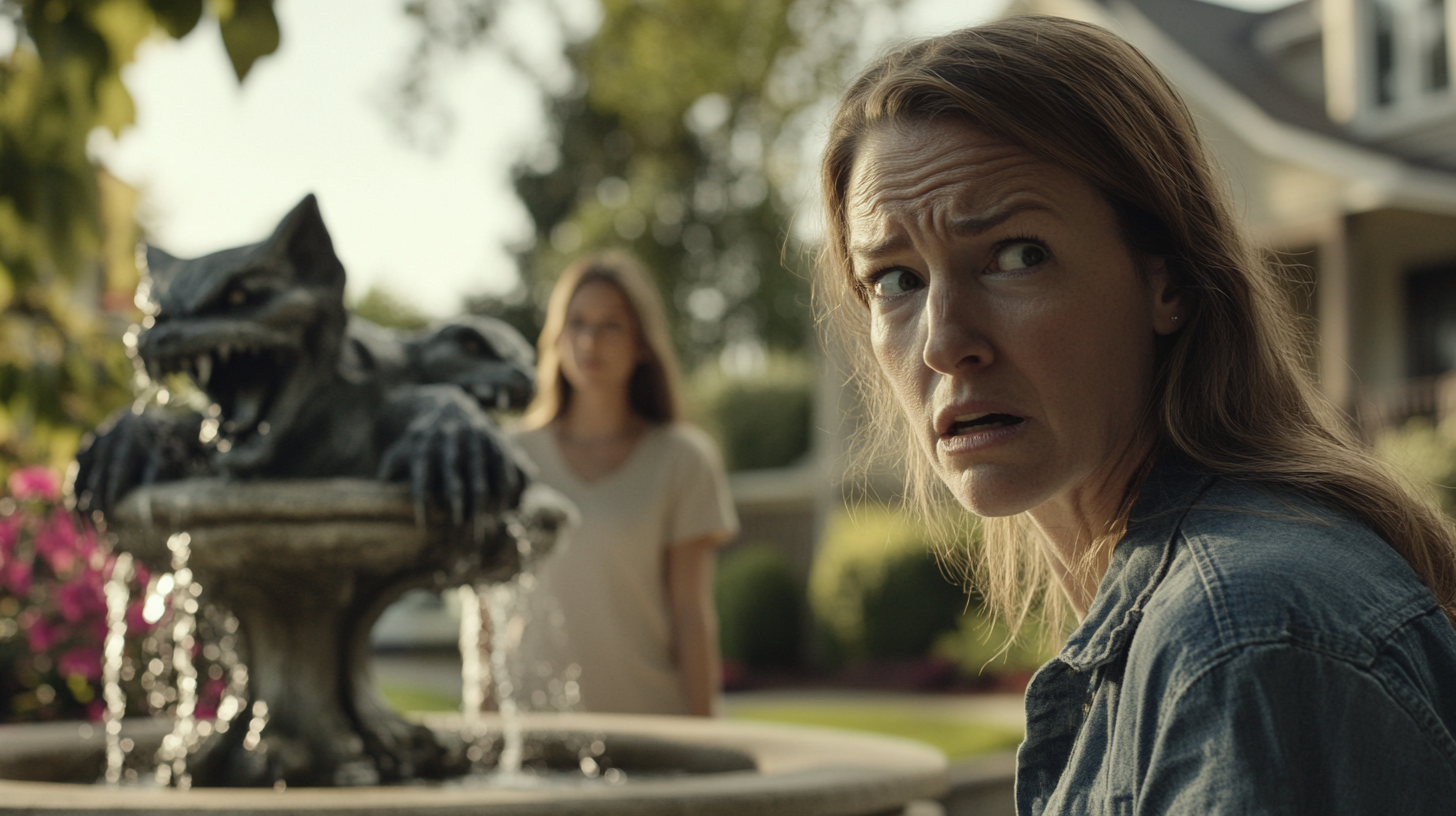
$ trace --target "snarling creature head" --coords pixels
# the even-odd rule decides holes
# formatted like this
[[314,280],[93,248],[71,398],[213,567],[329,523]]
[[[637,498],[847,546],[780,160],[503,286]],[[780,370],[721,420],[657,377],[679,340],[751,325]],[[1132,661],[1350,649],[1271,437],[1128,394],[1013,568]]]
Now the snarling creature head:
[[153,324],[139,338],[138,351],[153,379],[174,371],[189,374],[220,410],[215,429],[204,425],[204,434],[216,434],[217,463],[228,471],[249,472],[271,460],[280,435],[269,432],[292,426],[318,386],[336,374],[347,318],[343,303],[344,268],[336,256],[314,196],[309,195],[288,214],[268,239],[253,245],[229,249],[192,260],[179,260],[153,247],[147,250],[149,277],[146,291]]
[[449,509],[452,524],[497,523],[500,511],[516,506],[526,475],[484,408],[519,406],[531,397],[533,353],[528,343],[507,324],[488,318],[462,317],[412,337],[346,315],[343,303],[344,272],[312,195],[289,212],[268,240],[190,260],[179,260],[153,248],[148,254],[149,275],[142,293],[148,316],[135,348],[154,380],[172,372],[188,375],[212,402],[206,415],[182,414],[165,405],[120,413],[80,451],[74,489],[79,509],[106,512],[132,487],[196,475],[252,476],[278,478],[369,477],[410,482],[422,524],[429,502]]
[[509,325],[494,318],[465,315],[450,320],[407,341],[409,369],[420,383],[448,383],[462,388],[485,407],[503,410],[524,407],[534,393],[535,350]]

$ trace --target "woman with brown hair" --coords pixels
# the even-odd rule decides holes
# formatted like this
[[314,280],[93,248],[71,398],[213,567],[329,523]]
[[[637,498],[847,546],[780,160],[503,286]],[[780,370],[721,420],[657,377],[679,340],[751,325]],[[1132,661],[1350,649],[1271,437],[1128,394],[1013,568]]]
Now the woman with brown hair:
[[577,506],[581,520],[540,568],[539,589],[561,615],[527,630],[520,654],[527,668],[544,661],[560,672],[571,662],[579,666],[581,705],[594,712],[713,715],[721,679],[712,593],[714,551],[737,531],[736,515],[716,451],[705,433],[682,422],[677,369],[661,300],[642,266],[624,253],[606,253],[584,257],[565,270],[555,286],[538,343],[538,390],[514,439],[537,466],[537,479],[567,495]]
[[1014,18],[904,46],[867,67],[847,92],[833,120],[822,168],[828,227],[817,286],[821,309],[849,342],[880,420],[899,425],[923,511],[939,516],[951,499],[985,520],[972,574],[982,592],[1018,626],[1055,586],[1081,621],[1061,652],[1038,672],[1027,691],[1027,734],[1018,756],[1017,801],[1022,814],[1147,813],[1451,813],[1456,804],[1456,551],[1450,522],[1373,458],[1305,374],[1297,326],[1275,275],[1241,230],[1186,108],[1161,75],[1131,46],[1101,28],[1061,18]]

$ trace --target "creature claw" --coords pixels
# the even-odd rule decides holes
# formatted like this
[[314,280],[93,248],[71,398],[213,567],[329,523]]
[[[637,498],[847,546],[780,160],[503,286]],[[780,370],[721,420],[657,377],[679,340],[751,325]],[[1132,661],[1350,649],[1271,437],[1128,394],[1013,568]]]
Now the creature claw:
[[103,513],[109,515],[114,510],[118,496],[126,491],[120,487],[127,482],[135,435],[131,428],[123,426],[121,436],[117,444],[118,450],[112,451],[113,457],[110,464],[110,474],[100,499]]
[[[429,481],[428,464],[428,458],[417,451],[410,461],[412,490],[415,506],[416,523],[420,527],[425,527],[427,518],[426,509],[426,499]],[[428,445],[428,439],[424,444]]]
[[[485,462],[484,442],[489,440],[473,440],[468,447],[468,456],[469,480],[471,487],[472,513],[478,520],[488,512],[487,506],[489,491]],[[481,534],[477,522],[477,537]]]
[[442,449],[440,465],[442,480],[442,487],[450,505],[452,521],[457,528],[464,525],[464,487],[458,468],[460,434],[451,426],[440,431]]

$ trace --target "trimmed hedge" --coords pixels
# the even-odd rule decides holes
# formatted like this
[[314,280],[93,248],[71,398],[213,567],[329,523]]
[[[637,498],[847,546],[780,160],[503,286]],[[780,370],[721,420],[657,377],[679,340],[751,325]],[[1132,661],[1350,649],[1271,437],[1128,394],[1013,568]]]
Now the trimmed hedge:
[[774,468],[791,465],[805,456],[810,449],[814,378],[813,368],[801,358],[771,357],[764,374],[753,378],[728,376],[715,368],[705,369],[695,376],[692,385],[692,397],[705,426],[719,442],[727,469],[733,471]]
[[879,584],[867,590],[861,600],[863,611],[863,649],[870,659],[888,659],[920,657],[929,653],[942,634],[955,631],[960,618],[969,608],[971,599],[959,585],[947,579],[933,553],[926,549],[901,554],[889,562]]
[[849,662],[864,659],[891,659],[926,655],[940,636],[954,630],[969,601],[961,585],[944,576],[931,549],[929,533],[903,511],[880,505],[864,505],[834,515],[827,524],[810,578],[810,598],[817,622],[828,636],[830,657]]
[[792,668],[798,664],[801,647],[800,635],[803,604],[803,591],[788,559],[779,551],[762,544],[749,544],[734,551],[720,563],[715,580],[715,600],[719,622],[720,646],[724,659],[754,670]]

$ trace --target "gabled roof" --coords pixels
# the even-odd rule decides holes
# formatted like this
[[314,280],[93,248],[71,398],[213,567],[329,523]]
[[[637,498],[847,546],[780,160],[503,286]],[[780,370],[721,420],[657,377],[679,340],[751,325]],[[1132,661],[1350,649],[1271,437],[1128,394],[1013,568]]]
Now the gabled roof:
[[[1298,92],[1282,79],[1277,67],[1265,52],[1257,46],[1257,31],[1274,17],[1289,14],[1289,9],[1260,13],[1247,12],[1199,0],[1121,0],[1132,6],[1184,49],[1272,117],[1298,127],[1368,147],[1375,147],[1356,139],[1344,128],[1329,118],[1321,100],[1313,100]],[[1303,0],[1298,6],[1309,6],[1312,0]]]
[[[1312,14],[1316,0],[1307,0],[1273,12],[1246,12],[1198,0],[1013,0],[1008,12],[1068,13],[1110,26],[1146,53],[1204,114],[1218,117],[1247,143],[1268,157],[1320,170],[1348,181],[1342,206],[1358,211],[1387,205],[1456,214],[1456,172],[1359,137],[1327,116],[1322,101],[1297,90],[1258,43],[1267,26],[1291,21],[1280,17]],[[1311,37],[1318,36],[1314,20],[1306,17]]]

